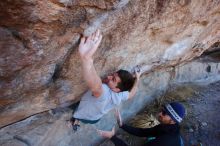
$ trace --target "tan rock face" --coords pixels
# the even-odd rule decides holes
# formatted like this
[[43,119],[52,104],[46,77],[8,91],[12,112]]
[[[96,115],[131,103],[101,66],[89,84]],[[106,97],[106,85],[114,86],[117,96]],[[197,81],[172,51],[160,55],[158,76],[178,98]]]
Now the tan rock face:
[[136,65],[142,65],[145,71],[150,71],[176,65],[199,56],[213,44],[220,41],[220,2],[216,0],[191,1],[187,0],[174,1],[156,0],[137,0],[133,1],[125,0],[39,0],[23,0],[17,1],[7,0],[0,3],[0,89],[0,105],[1,109],[0,116],[0,127],[20,120],[36,113],[61,106],[65,106],[79,100],[81,94],[87,89],[81,75],[80,59],[77,53],[77,46],[81,34],[88,35],[98,28],[103,32],[103,39],[100,47],[95,56],[95,64],[97,71],[100,75],[104,75],[112,71],[122,68],[130,70]]

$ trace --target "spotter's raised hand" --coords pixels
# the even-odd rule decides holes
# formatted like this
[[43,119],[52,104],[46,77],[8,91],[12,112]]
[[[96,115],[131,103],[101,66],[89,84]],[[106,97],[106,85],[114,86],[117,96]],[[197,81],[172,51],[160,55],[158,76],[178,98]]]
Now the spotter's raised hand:
[[115,135],[115,127],[113,127],[111,131],[97,130],[98,134],[103,137],[111,139],[110,138]]

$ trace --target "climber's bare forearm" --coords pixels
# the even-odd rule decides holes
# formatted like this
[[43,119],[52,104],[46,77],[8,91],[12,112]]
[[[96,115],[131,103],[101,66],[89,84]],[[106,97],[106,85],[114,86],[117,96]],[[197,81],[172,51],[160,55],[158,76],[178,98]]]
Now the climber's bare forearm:
[[138,86],[141,74],[141,71],[139,67],[138,66],[135,70],[135,78],[136,76],[135,82],[129,94],[128,100],[129,99],[130,99],[134,97],[138,89]]
[[134,97],[137,91],[138,87],[139,79],[136,79],[134,84],[129,94],[128,100],[129,99],[130,99]]
[[92,91],[93,95],[93,96],[98,97],[102,94],[102,84],[101,79],[98,75],[95,69],[93,64],[93,60],[92,58],[90,59],[86,58],[88,59],[82,59],[82,63],[83,75],[84,79],[86,82],[90,90]]

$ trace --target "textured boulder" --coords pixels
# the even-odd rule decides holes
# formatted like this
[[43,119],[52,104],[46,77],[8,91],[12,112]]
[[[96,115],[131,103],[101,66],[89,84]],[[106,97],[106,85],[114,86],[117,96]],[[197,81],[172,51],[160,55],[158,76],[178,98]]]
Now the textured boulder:
[[[103,139],[97,134],[96,129],[109,130],[116,124],[116,120],[114,117],[114,111],[112,111],[107,114],[97,123],[92,125],[90,124],[81,124],[80,128],[77,132],[73,132],[73,130],[67,126],[66,121],[69,120],[72,114],[72,110],[68,108],[57,108],[48,112],[44,112],[30,117],[26,119],[11,125],[4,127],[0,129],[0,146],[12,146],[16,145],[21,146],[95,146],[99,144]],[[207,84],[207,81],[220,80],[220,63],[213,62],[201,60],[200,59],[195,61],[184,64],[179,65],[174,68],[172,67],[166,69],[158,71],[142,76],[141,81],[138,92],[135,97],[131,100],[127,101],[119,107],[122,114],[123,120],[127,119],[134,116],[137,112],[144,108],[149,102],[162,95],[163,97],[170,86],[172,90],[174,84],[179,84],[191,82],[193,83],[193,85],[197,82],[200,84],[202,82]],[[181,92],[181,88],[176,94],[172,96],[174,98],[181,95],[182,99],[189,98],[189,94],[185,94]],[[206,69],[211,67],[211,69],[209,70]]]
[[77,47],[80,35],[88,35],[98,28],[103,32],[103,39],[100,47],[95,56],[95,64],[97,71],[100,75],[104,75],[114,70],[121,68],[130,70],[137,65],[141,65],[146,72],[154,71],[176,65],[190,60],[201,55],[204,51],[209,49],[214,44],[219,44],[220,32],[220,2],[217,0],[197,0],[193,1],[187,0],[170,1],[162,0],[137,0],[133,1],[125,0],[18,0],[8,0],[0,2],[0,87],[0,105],[1,109],[0,116],[0,127],[2,127],[28,117],[34,114],[49,110],[57,107],[69,105],[79,100],[81,94],[87,89],[81,75],[80,60],[77,51]]

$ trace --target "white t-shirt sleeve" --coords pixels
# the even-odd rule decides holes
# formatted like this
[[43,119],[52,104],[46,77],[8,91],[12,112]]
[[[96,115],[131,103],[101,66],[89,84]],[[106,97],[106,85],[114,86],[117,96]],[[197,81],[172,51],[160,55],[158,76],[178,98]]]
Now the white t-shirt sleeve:
[[102,89],[103,91],[101,96],[100,99],[101,101],[103,99],[104,101],[104,97],[105,99],[108,95],[109,96],[110,89],[106,84],[102,84]]
[[108,97],[111,99],[105,101],[112,102],[113,105],[118,105],[123,101],[127,100],[129,95],[129,92],[127,91],[116,93],[118,92],[113,92],[106,84],[102,84],[103,93],[102,94],[99,100],[106,100],[104,99]]
[[112,91],[111,94],[111,96],[113,104],[118,105],[123,101],[127,100],[129,95],[129,92],[127,91],[117,93]]

